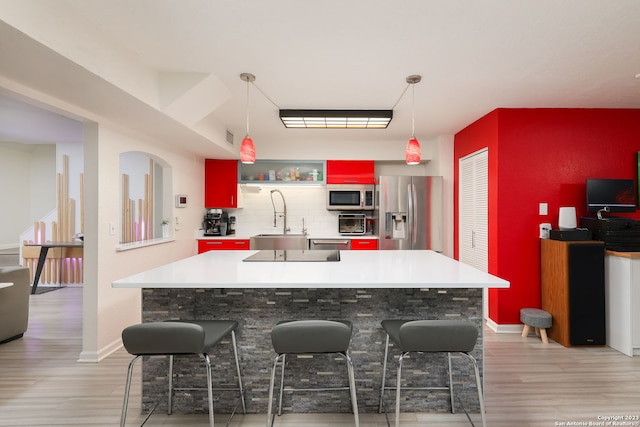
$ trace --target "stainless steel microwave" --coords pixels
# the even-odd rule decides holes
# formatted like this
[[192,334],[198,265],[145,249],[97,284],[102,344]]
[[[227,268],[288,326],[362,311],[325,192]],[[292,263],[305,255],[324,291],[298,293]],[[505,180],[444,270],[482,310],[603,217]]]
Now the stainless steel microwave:
[[327,210],[374,210],[375,189],[375,185],[361,185],[331,184],[327,186]]

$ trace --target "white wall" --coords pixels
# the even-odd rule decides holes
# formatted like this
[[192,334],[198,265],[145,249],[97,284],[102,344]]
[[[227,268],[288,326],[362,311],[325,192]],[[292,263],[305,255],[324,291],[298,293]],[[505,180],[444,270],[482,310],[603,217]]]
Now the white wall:
[[30,187],[30,213],[29,217],[31,220],[30,226],[36,221],[42,218],[56,208],[56,155],[57,149],[56,145],[48,145],[36,145],[32,152],[30,167],[31,186]]
[[[141,291],[137,289],[115,289],[110,286],[114,280],[195,254],[197,250],[196,233],[201,224],[204,200],[204,160],[185,153],[178,145],[169,148],[152,140],[104,124],[88,128],[85,143],[85,188],[99,190],[88,195],[85,210],[85,270],[83,324],[83,350],[80,361],[98,361],[120,346],[120,334],[123,328],[141,321]],[[119,234],[109,234],[110,223],[119,224],[120,212],[118,207],[119,189],[119,155],[129,151],[143,151],[164,159],[169,162],[173,172],[173,194],[187,194],[190,200],[188,208],[174,208],[173,217],[180,216],[180,230],[172,231],[176,241],[124,251],[115,251],[119,244]]]
[[0,211],[0,248],[17,248],[20,244],[20,233],[31,226],[55,207],[56,200],[55,193],[55,145],[30,145],[8,142],[2,142],[0,146],[0,198],[3,202]]

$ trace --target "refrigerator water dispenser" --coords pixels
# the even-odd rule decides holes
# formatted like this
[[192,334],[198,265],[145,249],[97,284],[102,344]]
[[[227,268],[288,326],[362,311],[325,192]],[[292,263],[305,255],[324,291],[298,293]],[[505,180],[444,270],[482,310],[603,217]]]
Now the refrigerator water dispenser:
[[385,238],[398,239],[405,239],[407,236],[407,213],[403,212],[387,212],[387,218],[385,222],[387,227],[386,234]]

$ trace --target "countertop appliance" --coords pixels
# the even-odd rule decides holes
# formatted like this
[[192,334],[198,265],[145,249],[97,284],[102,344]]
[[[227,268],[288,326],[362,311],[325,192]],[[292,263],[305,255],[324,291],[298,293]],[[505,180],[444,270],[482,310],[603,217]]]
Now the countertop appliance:
[[228,215],[221,209],[208,209],[204,217],[203,222],[204,236],[219,236],[227,234],[228,219]]
[[375,186],[366,184],[331,184],[326,186],[326,192],[327,210],[373,210],[375,206]]
[[366,219],[366,214],[362,213],[342,213],[338,215],[338,232],[342,235],[363,235],[367,232]]
[[442,177],[434,176],[380,176],[377,190],[378,205],[376,209],[380,250],[397,250],[428,249],[441,252],[443,248],[443,200]]

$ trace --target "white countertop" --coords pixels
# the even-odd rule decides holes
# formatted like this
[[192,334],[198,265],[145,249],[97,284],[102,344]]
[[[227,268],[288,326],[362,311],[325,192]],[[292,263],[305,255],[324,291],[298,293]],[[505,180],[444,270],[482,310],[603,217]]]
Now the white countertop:
[[243,259],[259,251],[232,250],[228,251],[210,251],[115,281],[112,286],[116,288],[509,288],[509,282],[432,251],[422,250],[340,251],[341,260],[337,262],[243,262]]

